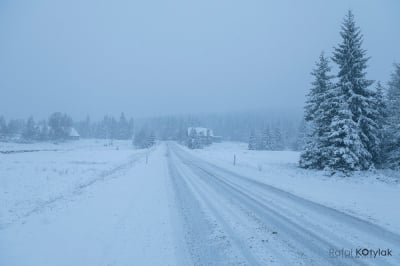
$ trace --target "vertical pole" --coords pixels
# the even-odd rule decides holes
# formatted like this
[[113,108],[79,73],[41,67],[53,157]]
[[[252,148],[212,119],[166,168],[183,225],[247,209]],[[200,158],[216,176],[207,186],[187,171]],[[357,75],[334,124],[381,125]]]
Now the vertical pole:
[[146,164],[148,164],[148,152],[146,152]]
[[236,163],[236,155],[234,153],[233,160],[233,164],[235,167]]

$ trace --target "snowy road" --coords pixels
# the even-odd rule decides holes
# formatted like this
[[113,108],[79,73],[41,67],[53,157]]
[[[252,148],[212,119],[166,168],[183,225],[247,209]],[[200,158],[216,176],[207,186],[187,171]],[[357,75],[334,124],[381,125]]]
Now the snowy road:
[[[400,265],[398,250],[400,240],[399,236],[373,224],[275,188],[216,166],[190,154],[174,144],[169,144],[169,161],[170,173],[183,216],[183,225],[185,229],[185,238],[191,258],[196,265],[345,265]],[[346,258],[330,257],[330,250],[352,249],[355,253],[357,248],[378,249],[394,249],[393,257],[378,257]]]
[[[87,266],[176,265],[400,265],[399,252],[400,237],[387,229],[277,188],[242,172],[226,166],[218,161],[212,162],[201,153],[192,152],[172,142],[158,144],[152,151],[136,150],[128,148],[118,149],[103,147],[100,142],[91,148],[77,147],[67,151],[1,155],[3,173],[7,173],[7,178],[2,177],[4,204],[0,206],[0,266],[56,266],[83,265]],[[330,250],[353,250],[354,257],[357,248],[378,249],[393,249],[392,257],[376,257],[348,258],[330,257]],[[35,185],[43,174],[49,181],[41,186]],[[55,167],[50,171],[38,167],[39,163]],[[28,174],[37,168],[38,172],[30,178]],[[24,197],[30,204],[20,205]],[[103,163],[104,159],[113,160],[110,164]]]

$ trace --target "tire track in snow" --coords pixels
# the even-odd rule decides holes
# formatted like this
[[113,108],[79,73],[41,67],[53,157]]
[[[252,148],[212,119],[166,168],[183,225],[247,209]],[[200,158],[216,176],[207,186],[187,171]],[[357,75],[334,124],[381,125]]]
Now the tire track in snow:
[[[292,216],[288,215],[283,207],[278,209],[279,205],[270,204],[265,198],[269,196],[274,197],[279,199],[283,198],[292,204],[301,205],[303,209],[308,209],[314,212],[321,212],[321,216],[338,223],[349,231],[364,232],[361,236],[360,242],[362,245],[362,237],[368,237],[379,238],[381,242],[390,244],[389,248],[393,248],[397,247],[398,236],[378,226],[341,212],[299,197],[273,187],[269,190],[270,186],[236,174],[201,160],[174,146],[173,149],[175,154],[201,179],[227,197],[236,202],[237,205],[251,210],[258,219],[270,227],[279,228],[280,232],[279,236],[283,236],[289,243],[294,243],[299,250],[303,250],[306,256],[310,258],[318,258],[315,264],[319,265],[323,264],[334,265],[374,264],[377,262],[372,259],[330,259],[328,255],[328,249],[333,247],[342,248],[349,248],[347,238],[332,237],[332,232],[316,225],[312,226],[310,230],[304,226],[311,225],[305,216],[302,220],[300,215],[298,221],[294,221]],[[393,262],[379,257],[380,262],[390,265]],[[259,193],[267,193],[265,197]]]
[[[215,207],[210,198],[211,194],[207,191],[207,187],[200,183],[198,177],[192,175],[179,165],[175,174],[175,178],[180,178],[184,182],[187,189],[186,193],[189,193],[199,204],[201,209],[205,210],[203,218],[209,223],[210,223],[213,229],[211,234],[207,237],[212,241],[220,243],[222,247],[219,251],[219,253],[226,257],[215,265],[227,264],[232,265],[246,265],[248,262],[251,265],[261,265],[254,256],[248,246],[244,245],[242,241],[236,235],[231,227],[223,217],[220,211]],[[210,262],[204,262],[204,258],[201,258],[201,264],[210,264]],[[174,165],[177,165],[176,161],[174,159]],[[215,260],[212,257],[208,259]]]
[[202,209],[200,203],[191,193],[188,185],[180,174],[176,165],[169,160],[169,172],[175,193],[177,205],[180,209],[180,213],[183,221],[182,224],[184,233],[183,238],[186,244],[180,249],[186,249],[189,253],[191,261],[194,265],[216,265],[221,264],[227,259],[219,250],[223,250],[226,243],[216,242],[209,241],[213,234],[214,226],[207,218],[207,214]]
[[215,239],[227,239],[231,244],[231,252],[235,258],[242,257],[242,260],[235,263],[230,263],[228,258],[225,260],[224,264],[243,265],[291,265],[290,261],[295,261],[284,258],[288,256],[292,258],[300,256],[296,252],[288,251],[285,244],[285,250],[279,250],[273,243],[276,236],[271,233],[265,226],[254,220],[248,212],[223,195],[220,191],[216,190],[200,178],[187,167],[179,161],[174,163],[179,165],[180,175],[188,185],[189,191],[186,193],[192,193],[192,196],[202,203],[202,207],[210,217],[210,218],[218,229]]

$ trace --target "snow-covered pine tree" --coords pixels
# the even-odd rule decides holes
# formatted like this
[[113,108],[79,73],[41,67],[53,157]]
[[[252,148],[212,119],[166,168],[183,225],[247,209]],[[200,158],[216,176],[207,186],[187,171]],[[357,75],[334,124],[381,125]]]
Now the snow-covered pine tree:
[[30,116],[27,121],[25,127],[24,132],[23,130],[23,135],[24,139],[28,140],[32,140],[37,138],[37,133],[36,126],[34,120],[32,116]]
[[132,139],[134,134],[134,121],[132,117],[129,119],[128,126],[128,138]]
[[253,129],[250,134],[248,146],[249,151],[250,150],[257,150],[258,146],[258,142],[254,131]]
[[265,150],[272,150],[272,138],[271,133],[269,127],[267,127],[263,130],[261,138],[260,149]]
[[197,132],[195,128],[191,128],[189,134],[188,139],[187,143],[188,142],[187,146],[191,149],[198,149],[200,145],[198,136]]
[[[350,109],[349,105],[345,96],[338,93],[337,97],[332,99],[336,104],[333,106],[338,106],[337,111],[332,120],[329,127],[329,131],[326,134],[326,143],[328,144],[324,149],[324,157],[328,159],[324,168],[328,168],[333,170],[337,170],[345,172],[350,171],[366,169],[370,166],[371,155],[365,147],[360,138],[359,133],[359,128],[357,124],[353,119],[353,115]],[[339,91],[340,91],[340,88],[335,88]],[[370,160],[366,160],[367,157]]]
[[374,96],[374,105],[373,107],[375,116],[374,120],[377,126],[379,139],[377,143],[376,142],[376,147],[372,151],[372,155],[374,159],[375,166],[379,168],[383,166],[384,160],[384,156],[383,152],[384,148],[383,146],[384,134],[384,130],[386,123],[387,116],[386,112],[387,110],[384,92],[384,88],[378,80],[375,91],[373,92]]
[[108,137],[111,141],[115,139],[118,139],[118,123],[114,116],[111,116],[107,124],[108,128],[109,135]]
[[[364,170],[373,166],[373,154],[372,150],[379,145],[379,138],[377,125],[374,120],[375,112],[373,108],[374,99],[373,94],[368,88],[373,82],[365,78],[368,58],[365,51],[361,46],[363,41],[363,37],[359,28],[355,25],[354,16],[351,11],[349,11],[342,25],[341,37],[342,41],[335,49],[332,59],[339,66],[338,81],[336,85],[338,94],[336,98],[341,109],[338,110],[337,115],[331,129],[332,136],[330,140],[335,140],[334,143],[339,144],[333,152],[337,156],[343,156],[343,158],[338,157],[330,162],[340,161],[347,162],[339,167],[342,170]],[[336,169],[338,163],[329,166]],[[343,138],[341,141],[337,138]],[[349,108],[344,110],[341,108]],[[347,164],[348,169],[345,169]],[[338,130],[341,132],[334,132]]]
[[284,148],[283,135],[282,137],[281,129],[278,127],[277,127],[273,130],[272,135],[272,149],[275,150],[283,150]]
[[330,73],[331,69],[328,59],[321,53],[315,69],[310,73],[314,78],[311,89],[307,97],[305,109],[305,116],[304,118],[307,124],[307,132],[305,148],[300,157],[300,166],[304,168],[323,169],[327,164],[328,159],[324,145],[327,145],[325,138],[332,118],[332,103],[329,99],[333,97],[331,77]]
[[48,140],[50,137],[49,127],[46,120],[43,120],[38,123],[38,140],[45,141],[43,140]]
[[0,138],[5,136],[7,133],[7,124],[5,118],[2,116],[0,116]]
[[387,126],[385,132],[385,144],[386,162],[388,167],[396,169],[400,169],[400,64],[394,64],[395,69],[391,76],[388,89],[387,98]]
[[308,129],[307,123],[303,117],[298,127],[296,138],[293,143],[292,146],[293,150],[297,151],[301,151],[305,149],[307,141]]
[[123,112],[122,112],[118,121],[117,126],[116,138],[121,140],[128,139],[130,138],[129,127],[128,121],[127,120]]

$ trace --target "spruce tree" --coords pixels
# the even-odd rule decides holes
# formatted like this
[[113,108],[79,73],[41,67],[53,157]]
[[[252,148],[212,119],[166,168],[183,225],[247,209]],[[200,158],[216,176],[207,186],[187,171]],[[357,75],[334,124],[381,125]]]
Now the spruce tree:
[[129,125],[127,120],[123,112],[122,112],[120,116],[120,118],[118,122],[117,127],[116,138],[121,140],[130,138],[129,129]]
[[272,150],[272,138],[271,133],[269,127],[266,127],[263,131],[261,138],[261,142],[260,145],[262,150]]
[[258,144],[256,136],[254,131],[252,130],[250,134],[248,146],[249,151],[250,150],[256,150],[258,148]]
[[278,127],[274,129],[272,133],[272,149],[275,150],[283,150],[284,148],[284,146],[282,134],[280,128],[278,128]]
[[0,116],[0,137],[4,137],[7,133],[7,124],[5,118],[2,116]]
[[[339,71],[337,76],[338,80],[336,86],[337,94],[335,98],[337,104],[336,106],[340,108],[337,112],[330,130],[334,136],[330,136],[332,152],[330,153],[336,157],[332,158],[330,167],[335,169],[338,167],[342,170],[364,170],[370,168],[373,164],[373,149],[379,144],[378,127],[374,120],[375,112],[373,109],[374,99],[373,94],[368,88],[373,82],[365,78],[368,58],[365,51],[362,47],[363,37],[359,28],[355,25],[354,16],[351,11],[349,11],[342,25],[342,29],[341,33],[342,41],[335,49],[332,59],[338,65]],[[339,167],[337,162],[342,162]]]
[[24,139],[28,140],[32,140],[37,138],[37,133],[36,126],[34,120],[32,116],[31,115],[28,119],[24,129],[23,134]]
[[378,140],[375,147],[372,151],[372,153],[374,160],[375,166],[379,167],[379,168],[383,166],[384,158],[384,146],[383,142],[384,138],[384,131],[386,123],[387,117],[387,110],[384,92],[384,89],[380,82],[377,82],[376,88],[374,92],[375,101],[374,104],[374,113],[375,115],[374,120],[377,126],[378,132]]
[[328,60],[322,52],[316,65],[316,68],[310,73],[314,78],[310,92],[307,96],[307,100],[305,108],[305,116],[304,118],[307,123],[308,132],[306,138],[306,144],[300,158],[300,166],[306,168],[323,169],[327,164],[328,159],[326,154],[324,145],[327,145],[325,138],[327,134],[326,132],[329,127],[331,120],[332,103],[330,99],[332,96],[332,85],[330,72],[331,68]]
[[387,96],[387,124],[385,132],[385,146],[386,158],[387,166],[395,169],[400,169],[400,64],[394,64],[395,69],[391,76]]
[[333,117],[326,135],[326,141],[328,144],[325,148],[324,154],[326,155],[327,161],[323,168],[328,168],[333,170],[337,170],[345,172],[349,171],[366,169],[370,166],[369,161],[364,158],[371,159],[371,155],[364,146],[360,138],[358,124],[353,120],[353,116],[348,103],[343,95],[338,94],[334,101],[336,102],[337,112]]
[[295,151],[301,151],[305,149],[307,141],[308,129],[307,123],[303,117],[298,127],[297,134],[296,138],[292,146]]

